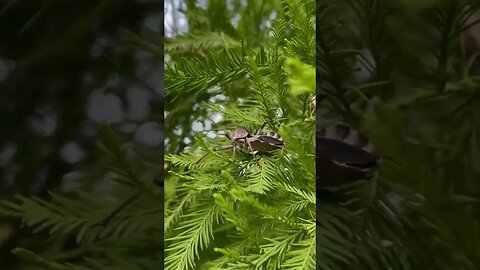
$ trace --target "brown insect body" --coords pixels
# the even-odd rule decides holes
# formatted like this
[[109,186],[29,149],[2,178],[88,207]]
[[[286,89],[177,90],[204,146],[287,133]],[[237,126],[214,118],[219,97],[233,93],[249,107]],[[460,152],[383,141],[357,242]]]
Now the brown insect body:
[[376,168],[380,158],[375,154],[373,146],[369,140],[355,130],[343,124],[338,124],[320,130],[317,134],[316,142],[317,170],[317,187],[322,188],[326,188],[338,186],[350,183],[362,179],[367,179],[371,177],[373,172]]
[[260,130],[252,135],[247,129],[243,127],[239,127],[233,134],[226,135],[233,141],[233,143],[237,146],[244,149],[248,149],[254,156],[256,153],[269,152],[280,149],[283,145],[283,142],[278,134],[274,132],[260,133],[262,131]]
[[259,135],[255,136],[253,140],[249,141],[252,148],[253,149],[257,152],[268,152],[280,149],[284,144],[279,135],[273,132],[271,132],[266,135]]
[[251,136],[247,129],[243,127],[239,127],[235,130],[236,131],[232,133],[228,131],[225,131],[225,135],[231,140],[235,142],[239,142],[239,141],[243,140],[248,137]]
[[[262,130],[265,125],[264,124],[259,131],[252,134],[247,129],[243,127],[238,127],[233,133],[225,130],[225,134],[228,139],[232,141],[232,145],[218,148],[213,151],[219,151],[223,150],[232,149],[234,156],[236,150],[244,149],[249,150],[250,153],[255,157],[256,154],[262,152],[270,152],[279,149],[283,147],[283,141],[278,134],[274,132],[262,133]],[[204,155],[198,162],[207,156]]]

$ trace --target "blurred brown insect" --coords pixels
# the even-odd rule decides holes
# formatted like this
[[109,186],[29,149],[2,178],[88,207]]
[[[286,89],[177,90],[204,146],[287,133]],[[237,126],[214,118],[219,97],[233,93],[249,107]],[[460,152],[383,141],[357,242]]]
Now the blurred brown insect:
[[375,154],[373,145],[367,138],[355,130],[344,124],[337,124],[317,131],[316,140],[317,176],[317,187],[323,188],[328,187],[344,185],[362,179],[367,179],[371,177],[379,162],[379,157]]

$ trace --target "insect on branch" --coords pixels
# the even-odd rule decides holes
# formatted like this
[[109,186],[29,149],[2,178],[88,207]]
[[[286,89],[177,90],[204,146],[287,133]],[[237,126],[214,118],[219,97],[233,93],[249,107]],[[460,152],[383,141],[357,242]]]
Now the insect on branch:
[[[213,149],[214,152],[221,151],[231,149],[233,150],[233,157],[235,156],[235,152],[242,149],[246,150],[256,158],[256,153],[270,152],[279,149],[283,147],[284,143],[278,134],[274,132],[263,132],[264,127],[268,123],[264,123],[261,128],[253,133],[250,133],[247,129],[243,127],[239,127],[233,132],[225,131],[225,135],[233,144],[229,146],[224,146]],[[208,152],[202,156],[196,163],[198,163],[204,159],[208,154]]]

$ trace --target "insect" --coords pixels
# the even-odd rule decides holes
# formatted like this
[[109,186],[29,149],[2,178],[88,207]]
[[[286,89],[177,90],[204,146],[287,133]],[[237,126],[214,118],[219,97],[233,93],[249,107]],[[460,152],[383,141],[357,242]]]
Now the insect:
[[317,187],[322,188],[338,186],[346,184],[362,179],[367,179],[371,177],[379,162],[379,158],[375,153],[372,143],[364,136],[355,130],[344,124],[338,124],[318,130],[316,136],[317,179]]
[[[212,150],[217,151],[221,151],[231,149],[233,150],[233,158],[235,155],[235,151],[242,149],[248,150],[255,158],[257,153],[270,152],[279,149],[283,147],[284,143],[280,136],[277,133],[273,132],[262,133],[263,128],[265,127],[266,123],[257,131],[251,134],[245,127],[239,127],[233,132],[225,131],[225,135],[232,143],[232,145],[220,147]],[[208,154],[207,153],[198,160],[197,163],[204,159]]]

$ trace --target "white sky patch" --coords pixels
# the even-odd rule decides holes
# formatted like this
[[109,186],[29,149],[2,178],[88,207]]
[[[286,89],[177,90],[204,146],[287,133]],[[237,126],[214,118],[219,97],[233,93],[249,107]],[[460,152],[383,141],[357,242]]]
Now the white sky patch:
[[163,143],[163,135],[160,124],[153,122],[148,122],[140,126],[135,134],[134,138],[137,143],[139,143],[150,146],[157,146]]
[[100,123],[118,123],[122,121],[124,116],[122,106],[122,102],[119,97],[111,93],[104,94],[98,92],[93,94],[88,98],[87,109],[87,114],[89,118],[95,122]]
[[2,148],[0,150],[0,166],[5,166],[9,164],[17,151],[17,146],[15,143],[11,142],[4,144]]
[[272,13],[271,13],[269,18],[265,23],[266,27],[269,28],[273,25],[272,24],[273,20],[277,17],[277,13],[276,11],[272,11]]
[[196,111],[202,106],[198,103],[194,103],[192,107],[193,112],[194,111]]
[[182,34],[188,32],[188,22],[186,16],[180,12],[178,10],[185,5],[183,1],[173,0],[165,1],[164,19],[165,25],[165,35],[170,37],[178,34]]
[[228,98],[225,95],[221,94],[217,95],[216,95],[209,98],[209,102],[214,103],[218,101],[224,101]]
[[189,144],[193,141],[189,138],[187,137],[183,139],[183,142],[188,145]]
[[208,7],[208,1],[202,0],[200,0],[196,2],[196,6],[200,8],[205,9]]
[[232,17],[230,21],[231,23],[234,27],[237,27],[239,22],[241,18],[240,14],[236,14],[233,16]]
[[221,92],[221,88],[217,86],[214,86],[209,88],[205,91],[210,94],[216,93],[220,93]]
[[14,61],[5,59],[0,59],[0,82],[6,79],[11,72],[15,69],[16,64]]
[[231,11],[232,11],[234,7],[233,2],[232,0],[227,0],[226,3],[227,9]]
[[204,126],[202,122],[198,121],[194,121],[192,125],[192,130],[195,131],[202,131],[204,130]]
[[207,118],[204,122],[205,128],[205,130],[210,130],[212,127],[212,121],[208,119]]
[[182,133],[182,129],[181,128],[178,128],[174,129],[173,133],[176,135],[181,135]]
[[71,142],[67,142],[62,148],[60,153],[63,159],[69,163],[73,164],[78,162],[82,160],[85,156],[86,155],[84,151],[79,147],[77,143],[76,143],[72,141]]
[[128,89],[127,95],[128,111],[128,115],[129,119],[136,120],[142,120],[146,118],[150,112],[150,100],[152,99],[152,95],[150,91],[143,89],[136,88]]
[[144,25],[148,28],[156,32],[160,32],[160,28],[162,21],[162,17],[161,13],[153,13],[146,17],[144,21]]
[[207,131],[206,137],[210,138],[212,139],[217,137],[217,133],[214,131],[209,131],[208,133]]
[[217,113],[213,114],[211,118],[214,123],[217,123],[223,120],[223,115],[220,113]]
[[39,118],[32,118],[29,122],[30,127],[34,130],[34,132],[43,136],[48,136],[52,135],[55,130],[57,126],[57,120],[55,116],[53,115],[46,115],[46,116]]

